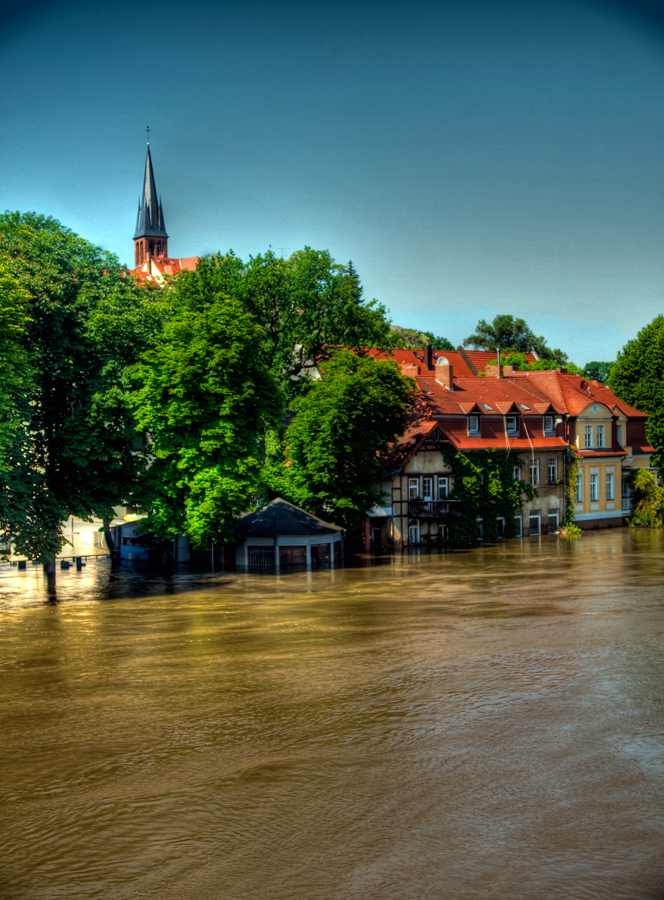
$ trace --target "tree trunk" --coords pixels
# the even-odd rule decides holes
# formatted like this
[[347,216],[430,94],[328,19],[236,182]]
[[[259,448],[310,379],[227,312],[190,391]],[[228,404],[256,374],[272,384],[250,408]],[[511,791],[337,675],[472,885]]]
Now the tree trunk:
[[119,563],[119,547],[116,546],[110,527],[110,519],[103,519],[103,527],[106,543],[110,553],[112,565]]
[[103,529],[106,542],[108,548],[111,553],[116,550],[115,544],[111,530],[110,525],[110,520],[105,518],[103,520]]
[[56,558],[44,563],[44,571],[47,581],[47,592],[50,598],[54,598],[56,593]]

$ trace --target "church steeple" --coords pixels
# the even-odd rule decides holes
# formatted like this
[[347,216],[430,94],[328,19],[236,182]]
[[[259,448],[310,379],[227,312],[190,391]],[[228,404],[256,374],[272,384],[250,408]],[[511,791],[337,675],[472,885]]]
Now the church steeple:
[[135,265],[138,269],[149,258],[167,257],[167,239],[161,202],[157,200],[157,195],[148,141],[142,200],[139,200],[139,205],[137,223],[134,239],[135,249]]

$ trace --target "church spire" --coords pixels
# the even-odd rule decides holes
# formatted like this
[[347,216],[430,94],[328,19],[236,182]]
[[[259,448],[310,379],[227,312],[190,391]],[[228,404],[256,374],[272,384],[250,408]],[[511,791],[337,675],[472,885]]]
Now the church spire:
[[151,257],[160,257],[167,256],[167,239],[161,202],[157,195],[150,151],[148,141],[142,199],[139,202],[137,224],[134,237],[135,249],[135,260],[137,268]]

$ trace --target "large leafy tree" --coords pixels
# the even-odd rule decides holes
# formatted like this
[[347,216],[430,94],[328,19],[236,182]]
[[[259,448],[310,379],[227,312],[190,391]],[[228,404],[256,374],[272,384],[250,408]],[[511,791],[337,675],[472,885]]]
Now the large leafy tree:
[[664,315],[659,315],[649,324],[644,327],[633,340],[629,341],[618,355],[609,377],[608,383],[611,390],[621,399],[630,405],[649,414],[647,433],[649,441],[657,449],[653,463],[660,466],[664,460]]
[[602,383],[607,383],[611,373],[614,363],[612,362],[592,361],[587,363],[583,370],[584,377],[589,380],[596,380]]
[[27,315],[29,296],[26,291],[21,288],[4,263],[0,262],[0,468],[7,464],[2,456],[11,446],[21,423],[25,409],[25,395],[29,384],[31,371],[27,352],[23,344],[24,335],[27,324]]
[[195,308],[211,294],[223,293],[239,301],[261,327],[254,349],[287,391],[297,383],[292,381],[308,362],[314,365],[328,354],[330,347],[343,346],[361,350],[362,346],[390,346],[390,331],[384,308],[374,301],[365,302],[357,272],[351,262],[346,267],[335,263],[328,251],[319,251],[306,247],[284,260],[269,251],[243,262],[232,253],[211,256],[201,259],[195,272],[182,272],[175,289],[179,302]]
[[0,260],[28,298],[22,341],[30,372],[23,394],[21,422],[3,456],[5,470],[0,476],[0,529],[11,539],[17,552],[44,562],[53,575],[55,557],[66,542],[61,525],[71,515],[87,520],[94,516],[109,520],[113,504],[121,501],[142,463],[130,417],[109,401],[116,386],[117,369],[110,363],[114,355],[113,343],[91,324],[104,303],[120,304],[141,297],[140,290],[114,257],[85,241],[53,219],[32,214],[6,213],[0,217]]
[[257,349],[263,338],[263,330],[239,301],[209,289],[175,310],[163,329],[159,345],[147,352],[135,373],[141,386],[137,396],[136,416],[139,429],[145,434],[152,461],[142,485],[141,507],[149,515],[145,526],[160,536],[187,534],[196,547],[232,540],[235,517],[250,508],[257,490],[262,454],[262,441],[265,428],[276,421],[282,408],[278,386]]
[[379,457],[406,428],[408,411],[417,397],[417,386],[413,380],[402,375],[399,367],[392,360],[373,360],[342,349],[325,364],[321,380],[311,385],[306,395],[294,400],[291,405],[296,414],[285,432],[283,457],[277,456],[268,467],[267,480],[273,494],[280,494],[320,516],[331,519],[353,532],[358,530],[373,507],[383,501],[378,486],[382,473]]
[[511,315],[503,314],[495,317],[491,323],[483,319],[478,320],[475,332],[464,341],[476,349],[490,350],[513,351],[524,353],[535,351],[540,358],[554,360],[560,365],[565,365],[568,356],[559,349],[549,349],[543,337],[535,335],[529,327],[524,319],[516,318]]

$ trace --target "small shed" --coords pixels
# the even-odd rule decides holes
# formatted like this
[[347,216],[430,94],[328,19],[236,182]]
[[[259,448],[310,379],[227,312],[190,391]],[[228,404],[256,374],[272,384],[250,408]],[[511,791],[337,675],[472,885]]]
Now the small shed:
[[260,510],[242,516],[238,521],[239,540],[236,549],[236,562],[238,569],[273,569],[278,572],[298,567],[309,569],[324,566],[336,568],[342,565],[343,555],[343,528],[329,523],[278,497]]

